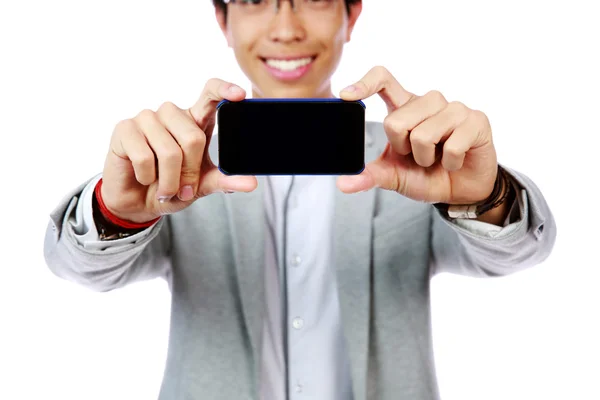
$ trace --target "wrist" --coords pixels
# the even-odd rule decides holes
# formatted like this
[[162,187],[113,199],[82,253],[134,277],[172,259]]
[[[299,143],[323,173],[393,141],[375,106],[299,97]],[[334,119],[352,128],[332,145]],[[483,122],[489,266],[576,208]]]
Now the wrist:
[[505,221],[509,213],[516,198],[516,192],[511,182],[508,184],[505,190],[506,191],[503,195],[504,200],[497,206],[486,211],[477,216],[476,220],[500,226],[504,226]]
[[160,217],[144,222],[136,222],[121,218],[109,210],[104,201],[102,195],[102,187],[103,179],[101,178],[95,186],[92,202],[94,220],[99,232],[101,240],[109,240],[118,239],[130,236],[150,227],[158,221]]
[[499,219],[501,223],[507,211],[506,204],[511,203],[515,197],[514,189],[509,177],[505,170],[499,165],[493,189],[489,196],[485,199],[479,202],[470,204],[455,204],[437,203],[433,205],[443,213],[452,219],[475,219],[492,223],[496,223]]

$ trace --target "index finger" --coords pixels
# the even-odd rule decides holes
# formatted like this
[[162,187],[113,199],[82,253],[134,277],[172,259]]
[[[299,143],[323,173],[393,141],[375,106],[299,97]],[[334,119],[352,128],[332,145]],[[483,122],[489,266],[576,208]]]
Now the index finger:
[[391,73],[384,67],[378,66],[373,68],[360,80],[354,84],[342,90],[340,96],[343,100],[360,100],[368,98],[377,93],[386,104],[389,112],[397,109],[407,103],[416,96],[404,89]]
[[214,78],[207,82],[198,100],[188,111],[190,115],[201,129],[208,135],[207,127],[214,124],[216,109],[219,102],[223,100],[235,101],[239,101],[244,99],[246,95],[245,91],[235,84]]

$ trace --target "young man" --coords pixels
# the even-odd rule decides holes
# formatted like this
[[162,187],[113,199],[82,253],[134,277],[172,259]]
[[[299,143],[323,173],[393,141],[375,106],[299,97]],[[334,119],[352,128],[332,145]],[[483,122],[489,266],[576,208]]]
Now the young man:
[[[540,263],[550,254],[557,233],[553,217],[539,190],[525,175],[499,167],[487,116],[458,102],[449,103],[436,90],[422,96],[407,92],[388,70],[377,66],[339,95],[351,101],[379,94],[390,111],[384,122],[367,124],[367,170],[355,177],[227,177],[216,168],[216,141],[211,141],[217,103],[223,99],[238,101],[247,96],[237,85],[216,79],[209,80],[197,103],[186,110],[167,102],[155,111],[146,110],[116,126],[102,174],[77,188],[53,211],[45,242],[47,266],[59,276],[104,292],[144,279],[165,277],[172,292],[171,332],[161,399],[361,399],[428,400],[438,398],[430,330],[429,287],[430,277],[442,271],[479,276],[503,276]],[[214,0],[217,20],[251,86],[254,97],[333,97],[330,81],[361,12],[361,2],[354,0],[227,0]],[[287,294],[289,318],[282,318],[282,292]],[[279,276],[284,267],[288,276],[286,291],[281,290]]]

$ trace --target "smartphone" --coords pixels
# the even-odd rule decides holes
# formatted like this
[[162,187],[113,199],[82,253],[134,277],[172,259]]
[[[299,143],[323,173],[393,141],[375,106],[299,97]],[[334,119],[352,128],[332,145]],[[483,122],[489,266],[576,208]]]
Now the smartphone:
[[223,101],[218,104],[217,109],[219,168],[224,174],[231,175],[351,175],[360,174],[365,167],[365,104],[361,101],[346,101],[339,99],[247,99],[237,102]]

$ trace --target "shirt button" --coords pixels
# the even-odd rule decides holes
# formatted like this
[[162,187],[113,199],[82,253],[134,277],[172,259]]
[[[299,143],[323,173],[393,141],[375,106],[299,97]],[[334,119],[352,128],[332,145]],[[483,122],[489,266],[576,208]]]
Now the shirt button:
[[301,393],[303,389],[301,385],[297,384],[299,385],[296,385],[295,389],[297,393]]
[[303,327],[304,323],[303,319],[298,317],[294,318],[294,319],[292,324],[294,328],[299,330],[300,329]]
[[300,265],[300,264],[302,260],[300,256],[296,254],[292,257],[291,261],[291,265],[295,267]]

